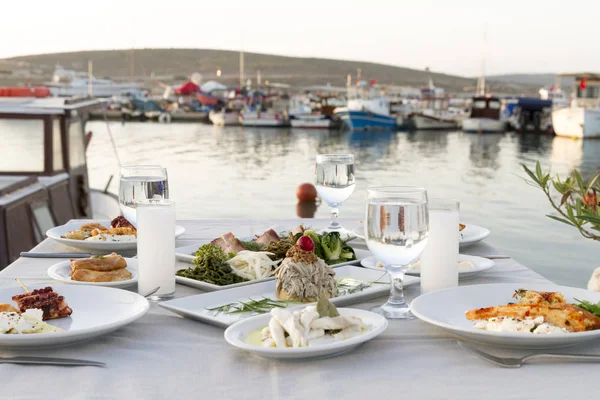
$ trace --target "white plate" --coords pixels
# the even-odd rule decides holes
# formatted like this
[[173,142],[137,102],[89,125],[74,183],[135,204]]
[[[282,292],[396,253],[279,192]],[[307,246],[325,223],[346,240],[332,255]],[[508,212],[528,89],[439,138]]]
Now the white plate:
[[[461,233],[459,244],[459,248],[465,248],[485,239],[490,235],[490,231],[488,229],[475,225],[469,224],[465,224],[466,226]],[[360,223],[351,231],[358,237],[364,239],[364,225]]]
[[[50,320],[45,322],[65,330],[61,332],[36,334],[19,334],[0,335],[0,349],[13,348],[33,348],[57,346],[86,341],[113,331],[130,323],[144,315],[149,310],[149,302],[143,297],[135,293],[119,289],[103,287],[68,285],[58,285],[53,288],[63,296],[73,311],[71,317]],[[0,289],[0,302],[13,304],[11,300],[12,296],[23,293],[23,289],[19,287]],[[43,286],[30,286],[30,290],[42,288]]]
[[[47,237],[55,240],[65,245],[94,253],[99,253],[128,250],[137,250],[137,242],[136,240],[129,242],[115,242],[93,241],[68,239],[60,237],[71,231],[79,229],[84,224],[94,222],[99,223],[109,229],[111,220],[102,220],[98,221],[90,220],[77,220],[79,221],[69,223],[49,229],[46,233]],[[185,233],[185,228],[181,226],[176,226],[175,237],[179,237]]]
[[507,304],[516,300],[511,297],[517,289],[526,289],[540,291],[560,291],[570,303],[576,298],[596,303],[600,300],[600,293],[577,288],[559,286],[552,284],[538,284],[510,283],[508,284],[495,284],[464,286],[432,292],[420,296],[413,301],[410,306],[412,311],[419,319],[442,328],[462,338],[483,344],[511,348],[560,348],[579,344],[583,342],[600,338],[600,330],[575,333],[564,333],[544,335],[525,333],[495,332],[473,329],[474,322],[466,319],[465,312],[472,309]]
[[[494,261],[484,258],[475,256],[459,254],[459,262],[468,262],[472,263],[473,267],[459,267],[459,279],[468,279],[473,277],[482,272],[491,268],[495,265]],[[377,261],[375,256],[371,256],[361,260],[361,265],[366,268],[382,271],[384,271],[384,269],[377,266]],[[410,268],[405,274],[411,275],[420,276],[420,271],[418,263],[416,268]]]
[[[180,298],[160,303],[158,305],[178,314],[207,323],[222,327],[226,327],[238,321],[253,316],[249,314],[230,315],[223,313],[216,313],[207,309],[239,301],[247,301],[251,298],[259,300],[265,297],[275,299],[275,281],[267,281],[241,287],[231,288],[223,290]],[[389,284],[374,284],[359,292],[349,294],[331,299],[332,303],[338,306],[353,304],[388,294],[390,289]],[[383,272],[370,270],[355,266],[343,266],[335,269],[337,278],[351,277],[366,282],[376,281],[389,283],[389,276]],[[417,283],[421,280],[416,277],[406,276],[404,286]]]
[[[262,282],[274,280],[276,278],[272,277],[266,278],[234,284],[222,286],[206,282],[184,277],[176,276],[176,281],[177,283],[192,287],[206,291],[215,291],[250,285]],[[331,265],[334,268],[349,265],[353,265],[359,263],[362,259],[371,255],[370,251],[358,249],[354,249],[357,259],[352,261]],[[189,257],[192,263],[195,257],[187,254],[193,253],[202,245],[191,245],[178,248],[176,255],[179,260],[183,259],[180,257]]]
[[465,248],[481,241],[485,239],[490,236],[490,232],[488,229],[475,225],[465,223],[466,227],[460,232],[461,234],[459,244],[459,248]]
[[353,316],[358,317],[370,328],[366,332],[359,336],[353,337],[349,339],[331,343],[299,348],[283,348],[263,347],[246,343],[246,338],[248,334],[267,325],[271,317],[269,314],[261,315],[246,319],[236,323],[225,330],[224,336],[227,342],[236,347],[253,353],[261,357],[276,359],[299,359],[314,358],[330,356],[344,353],[352,350],[363,343],[369,341],[385,331],[388,325],[388,321],[382,316],[378,314],[360,309],[340,308],[338,310],[341,316]]
[[47,272],[48,276],[56,280],[71,284],[80,285],[102,286],[111,287],[126,287],[136,284],[138,279],[137,268],[137,259],[125,258],[127,265],[127,270],[132,273],[132,278],[128,280],[111,282],[90,282],[76,281],[72,280],[70,276],[71,274],[70,261],[65,261],[52,265]]

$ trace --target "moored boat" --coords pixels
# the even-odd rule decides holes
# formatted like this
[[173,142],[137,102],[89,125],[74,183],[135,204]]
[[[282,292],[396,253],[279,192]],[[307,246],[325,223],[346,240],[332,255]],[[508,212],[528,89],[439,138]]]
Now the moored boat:
[[475,97],[472,103],[472,107],[470,117],[462,121],[462,131],[469,133],[500,133],[506,131],[506,122],[501,119],[501,103],[498,98],[487,95],[485,96]]
[[334,112],[342,121],[347,129],[352,130],[396,129],[397,125],[397,118],[390,114],[390,102],[384,94],[382,90],[376,85],[376,81],[374,80],[368,85],[363,81],[358,82],[356,86],[352,86],[348,85],[347,89],[348,101],[346,107],[337,107]]
[[229,126],[240,125],[240,116],[241,116],[240,112],[235,110],[230,110],[222,109],[220,110],[211,110],[209,113],[209,119],[213,125],[220,126]]
[[46,230],[75,218],[91,218],[97,206],[106,212],[111,208],[118,212],[118,202],[112,196],[98,191],[92,194],[89,187],[85,150],[91,138],[91,133],[85,133],[85,127],[90,111],[105,107],[105,101],[88,98],[43,98],[1,98],[0,103],[0,130],[12,132],[0,147],[0,157],[3,161],[0,173],[0,269],[17,259],[21,251],[27,251],[44,239]]
[[600,137],[600,74],[590,73],[576,73],[574,74],[561,74],[560,77],[575,77],[574,82],[573,99],[569,107],[563,108],[555,108],[552,113],[552,123],[554,131],[557,136],[562,136],[576,138],[595,138]]
[[240,122],[242,126],[263,127],[282,127],[289,126],[289,120],[285,111],[277,112],[272,110],[262,111],[244,110],[240,115]]

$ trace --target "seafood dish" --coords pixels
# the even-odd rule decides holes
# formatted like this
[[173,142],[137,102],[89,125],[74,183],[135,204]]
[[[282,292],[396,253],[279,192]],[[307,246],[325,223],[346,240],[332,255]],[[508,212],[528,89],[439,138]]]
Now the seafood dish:
[[66,233],[63,238],[75,240],[98,241],[109,241],[118,242],[135,241],[137,237],[137,230],[124,216],[115,217],[111,222],[111,227],[109,228],[97,223],[88,223],[83,225],[78,229]]
[[[323,296],[316,305],[307,307],[301,310],[291,311],[277,307],[270,310],[271,317],[267,326],[260,330],[260,345],[264,347],[292,348],[320,345],[352,338],[366,332],[369,328],[360,318],[353,316],[341,316],[335,306]],[[249,341],[252,342],[253,335],[249,335]]]
[[520,301],[518,303],[474,309],[466,312],[466,318],[475,322],[474,328],[484,330],[500,332],[521,332],[537,334],[548,334],[582,332],[600,329],[600,317],[586,310],[580,306],[568,303],[560,292],[540,292],[523,289],[518,289],[513,296]]
[[123,257],[113,252],[113,253],[102,256],[92,256],[91,258],[79,259],[74,259],[70,260],[71,274],[71,279],[76,281],[93,282],[114,282],[132,279],[132,274],[127,269],[127,262]]

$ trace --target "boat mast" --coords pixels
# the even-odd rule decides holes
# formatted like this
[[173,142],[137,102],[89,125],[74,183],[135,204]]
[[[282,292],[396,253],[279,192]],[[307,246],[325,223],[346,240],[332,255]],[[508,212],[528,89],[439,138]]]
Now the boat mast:
[[240,52],[240,63],[239,80],[240,89],[242,89],[244,85],[244,53],[242,49]]
[[483,46],[481,66],[481,74],[479,78],[478,78],[476,94],[479,96],[483,96],[486,94],[485,87],[485,66],[486,52],[487,32],[487,28],[488,27],[484,28],[484,35]]
[[93,76],[93,68],[92,61],[90,60],[88,60],[88,96],[92,97],[93,95],[93,82],[92,84]]

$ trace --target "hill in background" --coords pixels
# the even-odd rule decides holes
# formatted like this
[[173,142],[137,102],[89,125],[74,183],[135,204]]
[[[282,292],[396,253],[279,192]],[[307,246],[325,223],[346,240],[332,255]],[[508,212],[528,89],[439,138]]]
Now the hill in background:
[[[178,83],[186,79],[194,72],[201,72],[204,81],[214,79],[230,85],[237,85],[239,81],[239,52],[233,51],[198,49],[138,49],[133,50],[88,51],[34,55],[18,57],[3,60],[5,64],[17,65],[34,69],[37,73],[30,77],[30,83],[42,83],[49,80],[57,64],[65,68],[86,71],[89,60],[93,62],[93,72],[96,77],[106,77],[119,81],[129,80],[132,72],[136,80],[150,80],[151,76],[164,83]],[[465,93],[474,92],[476,79],[374,63],[314,58],[291,57],[253,53],[244,53],[245,76],[255,82],[257,71],[260,71],[263,83],[267,81],[295,85],[330,84],[334,86],[345,86],[347,74],[352,74],[352,80],[356,79],[357,69],[361,69],[362,79],[367,80],[376,79],[378,83],[388,85],[422,87],[427,86],[430,76],[436,86],[451,92]],[[512,94],[533,93],[540,87],[503,80],[495,83],[493,77],[487,80],[495,94],[499,92]],[[222,72],[222,76],[217,79],[216,72],[219,68]],[[1,65],[0,69],[7,69]]]

